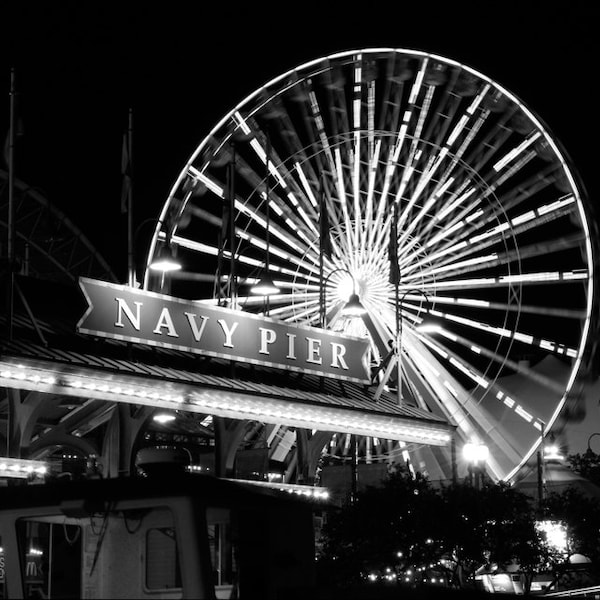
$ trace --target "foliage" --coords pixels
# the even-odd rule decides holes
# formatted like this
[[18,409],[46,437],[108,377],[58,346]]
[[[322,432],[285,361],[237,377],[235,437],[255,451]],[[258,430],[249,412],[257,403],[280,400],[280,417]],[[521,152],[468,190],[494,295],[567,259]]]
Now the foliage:
[[389,476],[380,488],[372,487],[358,493],[356,501],[329,515],[323,530],[322,553],[319,563],[327,572],[328,581],[333,584],[337,582],[348,585],[363,580],[370,571],[389,569],[399,575],[416,572],[420,569],[434,569],[459,586],[479,567],[490,561],[501,565],[517,562],[529,570],[540,561],[541,547],[535,527],[535,514],[529,498],[508,485],[485,483],[481,490],[463,482],[439,488],[433,486],[427,478],[420,476],[413,477],[408,471],[403,470]]
[[568,554],[580,553],[587,557],[595,564],[600,565],[600,507],[597,500],[583,494],[574,487],[570,487],[560,494],[556,493],[549,494],[545,502],[546,513],[554,520],[563,522],[567,525],[568,537]]
[[530,498],[504,483],[488,484],[480,490],[464,484],[458,484],[444,488],[442,492],[445,508],[443,524],[446,544],[453,548],[455,560],[460,569],[470,573],[482,564],[484,558],[486,564],[495,564],[501,569],[513,563],[518,563],[523,571],[532,571],[540,562],[543,552],[535,525],[535,513]]
[[573,471],[577,472],[579,475],[600,486],[600,455],[589,449],[586,452],[569,455],[567,459]]

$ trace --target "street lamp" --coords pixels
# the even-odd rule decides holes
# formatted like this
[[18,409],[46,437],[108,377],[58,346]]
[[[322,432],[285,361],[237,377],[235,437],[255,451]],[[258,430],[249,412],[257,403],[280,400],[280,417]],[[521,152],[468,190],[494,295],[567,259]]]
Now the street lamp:
[[265,273],[256,284],[251,287],[250,292],[257,295],[268,296],[276,294],[280,292],[280,290],[274,282],[272,278],[268,272]]
[[269,174],[271,147],[270,142],[270,138],[267,134],[266,164],[265,181],[265,218],[266,224],[265,228],[266,232],[265,266],[263,275],[258,282],[250,289],[251,293],[265,296],[268,309],[268,296],[279,293],[280,289],[275,284],[270,274],[270,260],[269,256],[270,242],[270,197]]
[[483,475],[483,468],[489,456],[489,449],[486,445],[476,441],[473,441],[465,444],[463,448],[463,456],[467,461],[470,481],[477,489],[481,489],[481,483]]
[[599,436],[600,434],[600,432],[594,432],[588,437],[587,444],[587,451],[588,453],[592,453],[594,452],[591,447],[591,441],[594,436]]
[[353,291],[350,295],[348,300],[342,309],[342,314],[345,316],[361,316],[367,312],[360,300],[356,290],[356,281],[350,270],[343,268],[336,268],[330,272],[326,278],[321,282],[322,290],[322,303],[320,307],[320,315],[321,325],[324,329],[327,325],[326,310],[326,286],[332,276],[339,272],[345,272],[350,276],[353,286]]
[[174,255],[170,243],[161,247],[157,256],[149,265],[149,269],[163,273],[171,272],[182,269],[181,262],[176,259]]
[[[173,254],[170,243],[165,243],[159,250],[151,262],[146,265],[148,269],[163,274],[183,268],[180,262]],[[137,240],[142,227],[150,223],[158,223],[159,219],[152,217],[144,220],[138,224],[132,236],[131,251],[129,262],[129,271],[128,278],[130,287],[138,287],[136,264],[135,257],[133,251],[137,245]]]

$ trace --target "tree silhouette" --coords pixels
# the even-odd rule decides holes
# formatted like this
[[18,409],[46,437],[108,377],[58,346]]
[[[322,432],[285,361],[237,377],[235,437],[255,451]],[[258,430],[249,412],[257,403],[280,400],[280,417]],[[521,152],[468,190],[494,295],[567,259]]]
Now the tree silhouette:
[[417,585],[431,581],[434,576],[455,587],[464,587],[477,568],[493,563],[500,568],[516,562],[526,572],[532,572],[541,559],[543,550],[535,525],[535,510],[530,498],[505,484],[485,482],[480,490],[464,482],[436,488],[426,477],[418,475],[414,477],[405,469],[389,476],[380,487],[371,487],[357,494],[356,501],[328,515],[322,534],[322,551],[319,561],[320,572],[326,575],[329,584],[346,586],[365,581],[371,573],[373,577],[393,573],[395,581]]

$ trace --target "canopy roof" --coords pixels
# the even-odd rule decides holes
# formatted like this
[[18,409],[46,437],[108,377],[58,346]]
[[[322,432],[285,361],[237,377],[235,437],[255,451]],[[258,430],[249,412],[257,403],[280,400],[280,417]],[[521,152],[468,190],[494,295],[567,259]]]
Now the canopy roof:
[[[48,403],[48,415],[37,424],[40,435],[49,424],[70,422],[71,430],[81,436],[91,425],[89,410],[82,409],[92,401],[115,402],[171,409],[191,413],[220,416],[327,431],[352,433],[440,446],[450,444],[453,428],[443,417],[410,405],[398,405],[396,398],[386,392],[374,401],[375,388],[319,376],[276,369],[110,339],[100,339],[77,333],[76,324],[87,307],[79,286],[19,277],[12,336],[4,336],[0,347],[0,386],[56,395],[65,401]],[[2,312],[0,324],[7,332],[6,313]],[[71,418],[77,413],[82,414],[82,420]]]

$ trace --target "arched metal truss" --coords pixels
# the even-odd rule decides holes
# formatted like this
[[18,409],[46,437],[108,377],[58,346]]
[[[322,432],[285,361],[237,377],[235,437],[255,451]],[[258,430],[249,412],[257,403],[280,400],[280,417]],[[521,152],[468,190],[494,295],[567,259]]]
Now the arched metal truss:
[[[15,242],[16,254],[21,272],[30,276],[60,281],[66,280],[76,282],[79,276],[85,276],[102,280],[116,282],[116,277],[110,267],[79,228],[60,210],[49,202],[40,191],[29,186],[20,180],[16,180],[14,192],[14,206],[16,238]],[[9,195],[8,186],[8,174],[0,169],[0,226],[1,240],[0,247],[4,248],[3,256],[7,257],[6,244],[6,236]]]
[[[118,280],[108,264],[78,227],[40,192],[17,179],[14,187],[15,247],[16,268],[19,276],[61,283],[76,284],[79,276],[89,277],[114,282]],[[0,453],[27,458],[43,458],[63,447],[84,455],[92,453],[99,455],[103,452],[101,439],[85,439],[86,434],[108,422],[116,405],[84,398],[76,399],[63,397],[57,394],[42,394],[16,389],[5,388],[0,391],[0,449]],[[9,197],[7,173],[0,170],[0,255],[2,271],[2,290],[6,289],[4,276],[8,275],[7,253],[7,220]],[[38,315],[27,306],[31,298],[22,292],[15,299],[16,306],[15,317],[35,328],[45,343],[44,335],[58,333],[49,329],[46,323],[38,322]],[[6,332],[3,325],[2,336]]]

